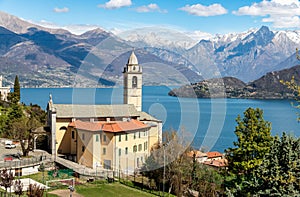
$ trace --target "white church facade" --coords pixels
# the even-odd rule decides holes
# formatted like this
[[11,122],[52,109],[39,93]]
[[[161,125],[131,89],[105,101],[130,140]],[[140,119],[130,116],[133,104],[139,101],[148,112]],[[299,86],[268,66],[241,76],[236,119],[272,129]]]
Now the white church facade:
[[8,101],[8,96],[10,92],[10,87],[3,87],[3,78],[1,74],[0,79],[0,100],[7,101]]
[[58,104],[54,103],[51,97],[47,107],[48,120],[47,122],[51,133],[50,142],[52,157],[63,156],[78,163],[90,168],[95,168],[101,166],[107,169],[118,170],[129,173],[131,173],[142,166],[146,159],[150,154],[151,147],[162,140],[162,121],[158,120],[147,113],[142,111],[142,67],[138,64],[138,60],[134,52],[132,52],[123,71],[124,84],[123,95],[124,104],[110,105],[90,105],[68,104]]

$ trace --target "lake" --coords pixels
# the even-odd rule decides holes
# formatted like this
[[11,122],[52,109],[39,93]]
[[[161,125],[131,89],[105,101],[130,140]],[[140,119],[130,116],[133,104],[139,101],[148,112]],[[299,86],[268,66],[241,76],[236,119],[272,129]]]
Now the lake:
[[[233,146],[233,141],[237,139],[234,133],[236,124],[235,120],[240,113],[241,116],[248,107],[264,109],[264,119],[272,123],[272,135],[280,134],[284,131],[295,134],[295,136],[299,136],[300,130],[300,125],[297,121],[297,109],[293,108],[290,100],[264,100],[242,99],[208,99],[182,98],[172,97],[167,94],[172,87],[162,86],[145,86],[143,89],[143,111],[147,112],[157,118],[163,121],[163,130],[182,130],[186,132],[189,140],[193,141],[193,146],[197,148],[201,147],[207,150],[224,152],[224,149]],[[49,97],[51,93],[54,103],[67,104],[121,104],[123,101],[123,93],[122,88],[21,88],[21,102],[28,104],[38,104],[45,110]]]

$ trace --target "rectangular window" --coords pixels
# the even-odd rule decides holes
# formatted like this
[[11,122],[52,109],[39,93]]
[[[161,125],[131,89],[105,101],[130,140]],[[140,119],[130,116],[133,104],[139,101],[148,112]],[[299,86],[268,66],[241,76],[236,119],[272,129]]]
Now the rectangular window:
[[137,158],[137,167],[139,167],[139,158]]
[[106,148],[103,148],[102,153],[104,155],[106,155]]
[[103,142],[106,142],[106,136],[107,135],[103,134]]
[[125,149],[125,153],[127,156],[128,152],[128,147],[126,147]]
[[121,156],[121,148],[119,148],[119,156]]
[[136,139],[136,133],[134,133],[134,139]]
[[135,144],[133,147],[133,152],[137,152],[137,146]]
[[85,150],[85,146],[82,146],[82,152],[86,151]]
[[126,134],[125,137],[125,141],[128,141],[128,134]]
[[141,138],[141,134],[139,130],[139,138]]
[[99,142],[99,137],[100,136],[96,135],[96,142]]
[[119,138],[119,142],[121,142],[121,137],[122,135],[120,133]]
[[142,144],[139,144],[138,149],[138,151],[142,151]]
[[86,134],[82,133],[82,140],[85,140],[85,135]]
[[75,133],[76,132],[72,131],[72,139],[75,139]]

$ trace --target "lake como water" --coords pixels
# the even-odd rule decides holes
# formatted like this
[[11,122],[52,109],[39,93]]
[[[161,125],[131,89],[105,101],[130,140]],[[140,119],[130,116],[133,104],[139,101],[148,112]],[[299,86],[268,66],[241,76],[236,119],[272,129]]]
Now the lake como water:
[[[177,130],[184,131],[185,135],[192,143],[195,148],[203,148],[207,151],[217,151],[224,152],[225,149],[233,146],[233,143],[236,139],[234,132],[236,124],[235,120],[239,114],[243,117],[243,113],[248,107],[257,108],[261,108],[264,112],[264,119],[272,123],[272,135],[279,135],[284,131],[299,136],[300,132],[300,123],[297,122],[297,109],[293,108],[290,100],[264,100],[242,99],[208,99],[186,98],[179,98],[168,96],[168,93],[172,87],[160,86],[145,86],[143,89],[143,111],[144,111],[163,121],[163,130]],[[45,110],[49,99],[51,93],[54,103],[61,104],[121,104],[123,101],[123,93],[122,88],[23,88],[21,91],[21,101],[26,104],[38,104]]]

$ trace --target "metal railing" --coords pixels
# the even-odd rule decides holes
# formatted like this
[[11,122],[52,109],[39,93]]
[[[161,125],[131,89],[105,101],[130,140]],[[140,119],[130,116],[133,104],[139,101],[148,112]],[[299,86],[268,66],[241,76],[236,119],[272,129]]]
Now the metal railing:
[[20,168],[34,166],[38,165],[43,162],[51,162],[51,157],[43,156],[39,156],[37,157],[23,158],[19,160],[20,159],[8,161],[0,161],[0,169],[9,168]]

